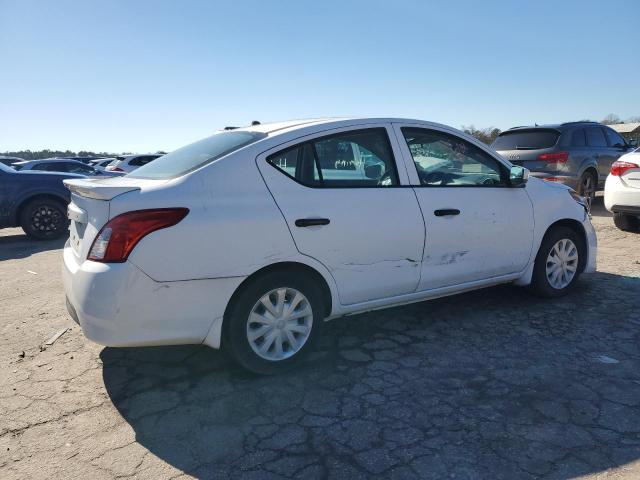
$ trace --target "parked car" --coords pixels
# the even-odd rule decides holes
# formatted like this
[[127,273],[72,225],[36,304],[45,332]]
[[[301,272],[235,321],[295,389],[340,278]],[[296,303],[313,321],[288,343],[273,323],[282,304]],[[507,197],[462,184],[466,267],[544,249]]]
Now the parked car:
[[416,120],[369,119],[315,120],[259,125],[222,132],[173,152],[121,178],[64,181],[72,192],[70,239],[64,249],[63,276],[69,311],[89,339],[105,345],[120,346],[201,343],[217,348],[223,343],[236,361],[254,372],[273,373],[288,367],[308,351],[326,319],[444,296],[503,283],[527,285],[542,296],[555,297],[568,293],[582,272],[595,271],[596,239],[583,198],[566,186],[529,178],[526,168],[515,166],[472,137],[447,126]]
[[100,171],[105,172],[106,167],[111,163],[117,159],[114,158],[100,158],[102,159],[97,159],[90,161],[89,165]]
[[158,158],[163,155],[157,154],[147,154],[143,155],[131,155],[117,156],[106,168],[107,171],[120,172],[128,173]]
[[70,157],[58,157],[60,158],[68,160],[72,160],[79,161],[85,164],[89,164],[96,160],[101,160],[102,158],[103,157],[89,156],[72,156]]
[[605,184],[604,201],[606,209],[612,212],[615,225],[621,230],[633,232],[640,232],[640,147],[634,151],[620,157],[618,161],[613,163]]
[[564,184],[574,189],[581,195],[592,201],[597,190],[602,188],[613,162],[632,148],[623,137],[607,126],[594,122],[569,122],[564,124],[518,127],[502,132],[491,145],[500,154],[514,164],[523,166],[530,170],[534,176],[547,180]]
[[68,173],[28,171],[22,172],[0,163],[0,228],[20,226],[28,236],[37,239],[50,239],[57,238],[68,233],[67,206],[70,200],[70,194],[63,184],[63,179],[75,179],[84,178],[83,175]]
[[100,175],[110,175],[110,172],[104,172],[90,165],[85,164],[79,161],[56,158],[49,158],[51,159],[34,160],[18,162],[12,164],[12,167],[17,170],[24,171],[32,170],[39,171],[46,171],[74,173],[91,176]]
[[8,156],[0,156],[0,163],[1,163],[7,166],[11,166],[11,164],[18,162],[24,161],[24,159],[18,157]]

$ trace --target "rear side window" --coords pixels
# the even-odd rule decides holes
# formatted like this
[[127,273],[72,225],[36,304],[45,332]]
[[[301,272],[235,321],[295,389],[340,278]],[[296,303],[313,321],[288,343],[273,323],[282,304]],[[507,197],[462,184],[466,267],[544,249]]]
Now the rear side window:
[[585,129],[588,145],[594,147],[607,147],[607,142],[604,134],[602,128],[598,127],[589,127]]
[[560,133],[554,130],[535,129],[533,130],[527,130],[509,131],[502,134],[496,139],[492,145],[494,149],[499,151],[512,150],[533,150],[551,148],[557,143]]
[[269,156],[266,160],[273,166],[300,183],[308,186],[326,188],[355,187],[384,187],[398,185],[398,178],[391,146],[385,128],[373,128],[363,130],[351,131],[315,139]]
[[130,173],[128,177],[159,179],[173,178],[186,174],[254,142],[266,137],[266,134],[253,132],[239,131],[225,131],[181,148],[158,158],[154,161],[146,164]]
[[578,130],[574,130],[571,136],[571,146],[575,147],[579,147],[586,146],[586,140],[585,133],[583,129],[576,129]]
[[622,147],[626,145],[625,141],[624,140],[618,133],[613,130],[609,128],[605,128],[606,135],[610,146],[615,147]]

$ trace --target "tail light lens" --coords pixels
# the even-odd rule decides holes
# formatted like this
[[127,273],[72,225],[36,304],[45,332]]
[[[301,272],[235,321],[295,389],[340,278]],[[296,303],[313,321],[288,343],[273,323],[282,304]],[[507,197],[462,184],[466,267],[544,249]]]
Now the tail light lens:
[[188,214],[189,210],[185,208],[169,208],[167,209],[159,209],[141,210],[124,213],[112,219],[100,230],[93,243],[88,256],[89,260],[107,263],[121,263],[125,261],[138,242],[145,236],[155,231],[176,225]]
[[543,161],[549,163],[565,163],[568,161],[569,153],[567,152],[558,152],[554,153],[543,153],[538,156],[538,160]]
[[612,164],[610,172],[612,176],[620,176],[624,174],[627,170],[640,168],[640,166],[634,163],[625,161],[616,161]]
[[116,166],[107,166],[105,169],[109,171],[119,172],[123,172],[126,171],[121,168]]

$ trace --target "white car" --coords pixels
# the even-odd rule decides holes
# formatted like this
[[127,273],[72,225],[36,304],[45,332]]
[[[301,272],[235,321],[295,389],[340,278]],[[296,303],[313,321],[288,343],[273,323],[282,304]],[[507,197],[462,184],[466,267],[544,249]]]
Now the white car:
[[106,167],[116,160],[115,158],[99,158],[101,159],[90,160],[89,165],[93,166],[96,170],[104,172],[106,171]]
[[127,346],[202,343],[218,349],[222,342],[240,364],[255,372],[272,373],[288,367],[306,353],[327,319],[419,301],[505,283],[529,285],[541,295],[554,297],[568,292],[582,272],[595,271],[596,237],[583,200],[567,187],[528,177],[526,169],[512,165],[474,138],[447,126],[417,120],[367,119],[313,120],[261,125],[225,131],[175,151],[123,177],[101,180],[64,180],[73,195],[68,211],[71,235],[65,247],[63,273],[68,309],[89,339],[107,346]]
[[123,173],[124,174],[129,173],[142,166],[158,158],[163,155],[157,154],[145,154],[143,155],[124,155],[115,157],[110,164],[105,167],[106,171]]
[[640,147],[634,151],[622,156],[612,164],[610,173],[605,181],[604,202],[607,210],[613,213],[614,223],[621,230],[633,232],[640,232]]

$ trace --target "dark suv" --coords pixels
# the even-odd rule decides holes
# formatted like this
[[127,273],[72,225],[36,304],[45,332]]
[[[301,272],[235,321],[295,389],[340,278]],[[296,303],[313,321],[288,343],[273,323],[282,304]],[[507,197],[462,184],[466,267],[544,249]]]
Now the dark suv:
[[596,190],[602,188],[612,163],[632,148],[619,134],[609,127],[596,122],[571,122],[553,125],[515,127],[501,133],[491,145],[497,152],[514,164],[523,166],[530,170],[533,176],[566,184],[590,200],[594,198]]

